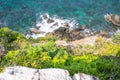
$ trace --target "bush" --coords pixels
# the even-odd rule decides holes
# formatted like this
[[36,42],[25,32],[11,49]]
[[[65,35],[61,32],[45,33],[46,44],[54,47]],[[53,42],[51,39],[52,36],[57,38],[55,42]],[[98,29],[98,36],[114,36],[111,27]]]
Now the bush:
[[118,34],[115,34],[113,38],[113,42],[118,43],[116,44],[120,44],[120,33],[116,33]]
[[4,28],[0,28],[0,44],[4,46],[7,50],[11,50],[13,48],[13,44],[12,44],[15,40],[19,40],[23,38],[22,34],[16,32],[11,30],[6,27]]

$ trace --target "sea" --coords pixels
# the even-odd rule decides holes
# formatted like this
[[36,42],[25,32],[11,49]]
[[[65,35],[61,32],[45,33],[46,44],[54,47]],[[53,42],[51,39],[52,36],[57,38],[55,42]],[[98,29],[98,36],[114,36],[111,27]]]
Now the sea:
[[35,27],[39,22],[40,24],[40,16],[44,14],[48,14],[49,16],[58,18],[59,19],[71,20],[71,21],[79,24],[79,27],[83,25],[87,25],[88,28],[96,30],[106,30],[111,28],[111,25],[105,21],[104,16],[104,15],[109,14],[116,14],[120,15],[120,0],[0,0],[0,27],[8,27],[13,30],[17,31],[21,33],[29,31],[30,28]]

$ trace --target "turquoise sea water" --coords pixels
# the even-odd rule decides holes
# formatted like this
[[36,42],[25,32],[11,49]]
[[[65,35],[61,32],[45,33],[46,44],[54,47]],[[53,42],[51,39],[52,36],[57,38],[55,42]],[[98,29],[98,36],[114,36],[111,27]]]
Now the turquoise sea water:
[[74,19],[81,25],[85,24],[86,25],[90,28],[95,29],[104,29],[108,28],[109,24],[106,23],[104,19],[104,15],[108,13],[112,13],[120,15],[120,0],[0,0],[0,27],[7,26],[12,29],[17,31],[22,32],[29,30],[29,28],[34,26],[36,24],[36,20],[40,14],[47,13],[51,15],[51,16],[56,15],[63,18],[70,19],[70,18]]

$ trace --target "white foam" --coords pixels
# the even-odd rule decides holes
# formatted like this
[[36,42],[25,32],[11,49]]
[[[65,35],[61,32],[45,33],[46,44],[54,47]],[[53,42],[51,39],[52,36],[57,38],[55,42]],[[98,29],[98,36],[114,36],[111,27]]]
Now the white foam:
[[[36,18],[38,18],[36,22],[36,27],[38,28],[39,27],[38,31],[40,32],[44,32],[45,33],[34,34],[36,33],[28,34],[27,33],[26,38],[32,37],[32,38],[36,39],[40,37],[44,37],[47,33],[52,32],[57,29],[61,27],[66,27],[64,26],[66,22],[69,26],[69,28],[73,30],[73,29],[77,28],[79,24],[74,20],[73,19],[67,20],[69,19],[64,19],[57,17],[59,16],[54,16],[50,17],[50,15],[46,13],[42,15],[41,15],[38,17]],[[47,21],[49,20],[47,19],[52,20],[54,21],[49,23]]]

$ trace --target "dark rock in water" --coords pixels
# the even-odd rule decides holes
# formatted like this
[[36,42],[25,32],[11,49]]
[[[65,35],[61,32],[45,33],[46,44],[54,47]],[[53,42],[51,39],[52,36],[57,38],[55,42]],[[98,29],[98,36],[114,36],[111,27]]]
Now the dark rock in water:
[[39,28],[42,26],[36,26],[35,28],[39,30]]
[[48,19],[48,16],[47,15],[43,15],[44,20],[45,19]]
[[4,56],[6,51],[4,47],[0,45],[0,57]]
[[58,26],[58,25],[57,21],[56,23],[51,26]]
[[67,32],[65,31],[69,29],[68,28],[62,27],[58,28],[60,29],[55,30],[56,34],[58,32],[62,33]]
[[79,27],[74,29],[74,31],[83,31],[88,28],[87,27],[86,25],[85,25],[83,25]]
[[47,23],[51,23],[56,22],[54,20],[49,18],[47,21]]
[[67,27],[69,28],[70,26],[69,27],[69,23],[65,22],[67,23],[63,23],[65,24],[62,26]]
[[34,28],[30,28],[30,32],[32,33],[39,34],[41,33],[38,29]]

